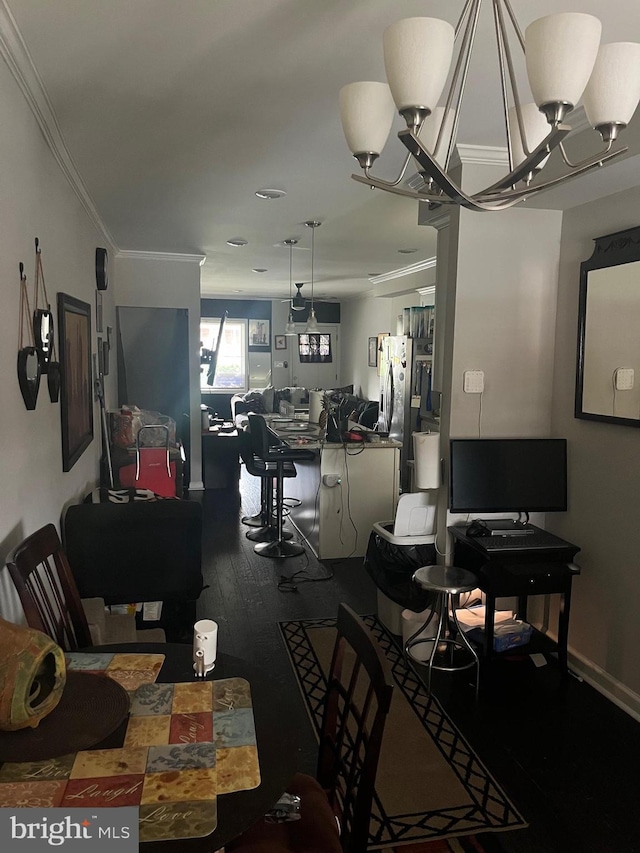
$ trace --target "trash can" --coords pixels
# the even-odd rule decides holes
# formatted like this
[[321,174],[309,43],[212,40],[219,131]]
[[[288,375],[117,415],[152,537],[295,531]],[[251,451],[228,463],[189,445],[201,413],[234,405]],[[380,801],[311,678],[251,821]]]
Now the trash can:
[[[365,567],[377,587],[389,599],[402,607],[418,613],[433,604],[434,595],[421,589],[412,579],[414,572],[422,566],[434,564],[436,560],[435,535],[420,537],[423,541],[418,544],[398,544],[398,537],[393,536],[393,523],[381,526],[376,524],[370,535],[364,562]],[[406,541],[410,537],[401,537]]]

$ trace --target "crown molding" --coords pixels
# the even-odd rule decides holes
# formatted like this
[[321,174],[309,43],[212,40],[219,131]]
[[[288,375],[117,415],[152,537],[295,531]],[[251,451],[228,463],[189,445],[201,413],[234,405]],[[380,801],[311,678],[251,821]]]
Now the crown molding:
[[0,55],[4,59],[26,100],[60,169],[77,196],[86,212],[96,228],[113,248],[118,249],[115,241],[97,209],[66,145],[54,111],[43,83],[33,62],[13,16],[5,0],[0,0]]
[[172,253],[154,252],[131,250],[118,250],[116,254],[116,259],[145,260],[197,263],[202,267],[206,260],[206,255],[200,254]]
[[506,147],[487,146],[463,144],[458,143],[456,148],[459,159],[462,164],[470,164],[494,166],[508,166],[508,152]]
[[375,285],[416,273],[432,268],[436,266],[436,257],[432,257],[422,261],[385,273],[369,278],[370,282]]

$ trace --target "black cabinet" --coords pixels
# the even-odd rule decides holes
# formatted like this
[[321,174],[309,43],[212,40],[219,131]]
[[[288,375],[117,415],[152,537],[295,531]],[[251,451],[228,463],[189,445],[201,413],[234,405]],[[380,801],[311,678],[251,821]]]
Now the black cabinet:
[[518,600],[517,618],[526,620],[527,600],[530,595],[557,593],[561,595],[561,602],[558,626],[558,658],[561,666],[565,672],[567,668],[567,647],[572,579],[580,571],[572,562],[580,548],[556,537],[549,548],[543,550],[533,549],[508,549],[508,539],[501,551],[488,551],[483,542],[483,537],[469,537],[464,527],[450,527],[449,531],[454,539],[454,565],[473,572],[477,576],[479,588],[486,594],[486,605],[483,652],[485,658],[493,654],[495,602],[497,598],[517,596]]

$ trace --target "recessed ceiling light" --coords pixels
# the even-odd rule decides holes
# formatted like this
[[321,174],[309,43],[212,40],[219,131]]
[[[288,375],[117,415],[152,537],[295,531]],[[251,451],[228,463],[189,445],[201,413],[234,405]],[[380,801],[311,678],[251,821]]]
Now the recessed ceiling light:
[[381,273],[378,272],[370,272],[367,274],[369,278],[375,277]]
[[241,247],[245,246],[249,243],[245,238],[239,237],[235,237],[227,240],[226,243],[233,247]]
[[397,249],[398,253],[405,254],[409,254],[417,252],[419,250],[416,248],[406,248],[402,249]]
[[251,270],[255,273],[264,273],[268,271],[266,268],[254,268]]
[[281,189],[269,188],[263,188],[255,192],[255,195],[259,198],[263,200],[273,200],[281,198],[286,196],[286,192]]

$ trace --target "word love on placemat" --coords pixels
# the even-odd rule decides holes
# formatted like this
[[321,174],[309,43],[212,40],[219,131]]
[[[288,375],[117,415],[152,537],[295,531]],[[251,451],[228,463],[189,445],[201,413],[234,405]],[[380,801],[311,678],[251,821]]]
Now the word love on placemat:
[[43,762],[5,763],[0,770],[0,806],[17,807],[99,807],[140,806],[140,841],[162,840],[207,836],[217,827],[217,795],[258,787],[260,778],[250,687],[245,679],[233,678],[210,682],[167,684],[143,684],[132,696],[131,714],[122,748],[110,750],[88,750]]

